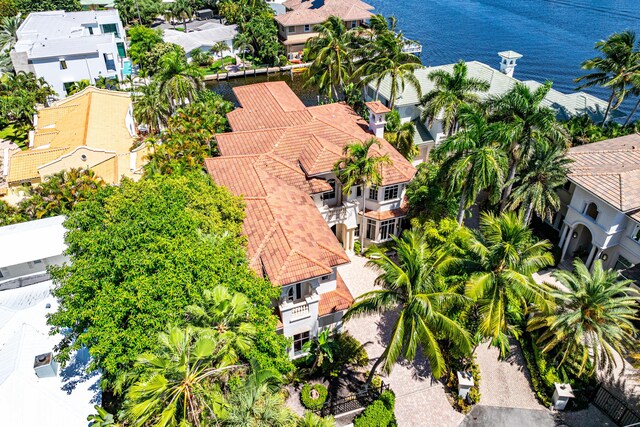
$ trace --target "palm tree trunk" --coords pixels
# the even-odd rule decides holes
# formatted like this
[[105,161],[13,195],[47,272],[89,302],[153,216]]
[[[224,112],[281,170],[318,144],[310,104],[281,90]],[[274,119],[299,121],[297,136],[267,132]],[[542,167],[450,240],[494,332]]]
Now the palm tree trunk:
[[461,197],[459,205],[459,209],[457,219],[458,224],[462,226],[464,218],[465,211],[466,199],[466,195],[464,191],[463,191],[461,195]]
[[381,355],[376,361],[372,367],[369,374],[365,384],[365,388],[367,388],[370,386],[377,369],[379,366],[384,360],[384,359]]
[[187,31],[187,27],[186,18],[183,17],[183,22],[184,30],[185,34]]
[[640,106],[640,95],[633,109],[627,118],[624,124],[625,127],[628,126],[631,121],[631,120],[639,106]]
[[531,220],[532,210],[533,212],[533,202],[530,202],[526,210],[524,218],[525,222],[525,224],[529,224]]
[[602,127],[606,123],[613,101],[614,97],[616,93],[616,88],[614,85],[614,87],[608,101],[607,109],[606,109],[601,125]]
[[511,167],[510,165],[509,173],[507,178],[507,182],[510,182],[503,192],[501,204],[501,211],[505,211],[507,203],[513,188],[513,180],[515,176],[517,168],[517,161],[513,160]]
[[365,223],[366,203],[366,188],[364,184],[361,186],[363,187],[362,196],[363,204],[362,217],[360,234],[360,238],[361,248],[360,250],[361,254],[364,247],[364,238],[366,230],[365,228],[366,222]]

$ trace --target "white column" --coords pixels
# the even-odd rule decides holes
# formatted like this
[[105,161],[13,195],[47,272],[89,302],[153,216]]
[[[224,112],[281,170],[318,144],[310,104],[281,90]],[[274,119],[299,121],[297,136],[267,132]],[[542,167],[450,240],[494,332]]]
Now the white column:
[[590,269],[591,265],[597,250],[598,252],[600,251],[598,247],[594,245],[593,244],[589,255],[585,264],[586,267]]
[[568,227],[567,233],[565,239],[561,257],[560,260],[561,263],[563,261],[566,255],[566,252],[571,241],[574,228],[575,227]]
[[596,260],[598,260],[602,254],[603,250],[604,249],[598,248],[595,254],[595,255],[591,261],[591,264],[588,264],[588,267],[591,272],[593,270],[593,266]]
[[562,247],[567,236],[567,231],[569,227],[568,227],[566,223],[564,223],[561,230],[560,235],[559,247],[563,248]]

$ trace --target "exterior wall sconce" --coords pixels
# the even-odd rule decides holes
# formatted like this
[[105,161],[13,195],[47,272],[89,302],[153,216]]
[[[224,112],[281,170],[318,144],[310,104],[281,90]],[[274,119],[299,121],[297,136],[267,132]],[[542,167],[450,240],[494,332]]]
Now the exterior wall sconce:
[[577,231],[575,231],[572,233],[572,237],[573,239],[577,238],[578,234]]
[[600,258],[603,260],[601,261],[607,261],[608,259],[608,255],[609,254],[603,253]]

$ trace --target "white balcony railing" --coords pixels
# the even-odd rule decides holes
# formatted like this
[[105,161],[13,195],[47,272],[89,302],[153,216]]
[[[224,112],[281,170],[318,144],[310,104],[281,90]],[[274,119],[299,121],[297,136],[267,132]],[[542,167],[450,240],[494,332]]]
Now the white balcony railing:
[[291,318],[293,319],[297,319],[306,317],[310,315],[310,312],[309,305],[305,303],[305,304],[300,305],[295,307],[291,310]]

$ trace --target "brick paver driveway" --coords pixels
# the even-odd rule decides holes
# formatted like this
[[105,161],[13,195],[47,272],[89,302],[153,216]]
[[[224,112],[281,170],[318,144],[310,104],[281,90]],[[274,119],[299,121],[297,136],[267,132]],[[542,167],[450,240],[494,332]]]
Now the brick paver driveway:
[[[442,384],[431,377],[428,365],[423,358],[419,357],[414,363],[404,362],[395,366],[392,373],[383,380],[391,386],[396,395],[396,414],[398,425],[404,427],[425,426],[452,427],[460,424],[464,416],[453,409],[447,399]],[[384,351],[384,337],[388,334],[393,322],[393,314],[386,314],[382,316],[372,316],[349,320],[345,326],[347,330],[362,343],[369,343],[366,348],[370,358],[374,360]],[[352,263],[338,269],[354,297],[374,289],[373,283],[376,276],[375,272],[364,266],[366,259],[361,257],[351,256]]]

